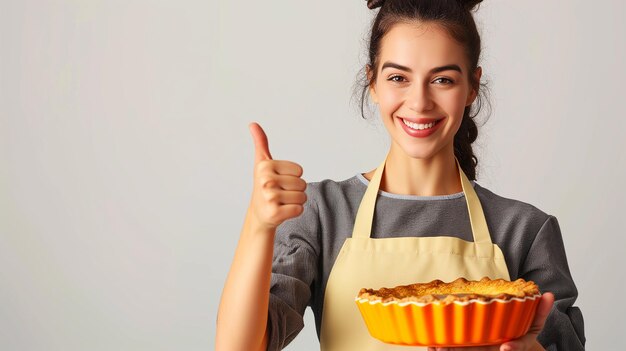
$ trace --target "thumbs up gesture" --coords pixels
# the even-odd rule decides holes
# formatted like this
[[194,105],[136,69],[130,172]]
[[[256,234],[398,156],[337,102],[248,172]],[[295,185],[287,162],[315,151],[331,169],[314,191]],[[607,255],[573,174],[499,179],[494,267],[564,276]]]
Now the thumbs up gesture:
[[253,122],[248,125],[253,138],[255,151],[253,192],[250,207],[251,213],[256,224],[262,228],[273,230],[286,220],[300,215],[304,210],[303,206],[307,198],[305,193],[306,181],[302,179],[303,169],[299,164],[290,161],[280,160],[273,160],[269,150],[267,136],[258,123]]

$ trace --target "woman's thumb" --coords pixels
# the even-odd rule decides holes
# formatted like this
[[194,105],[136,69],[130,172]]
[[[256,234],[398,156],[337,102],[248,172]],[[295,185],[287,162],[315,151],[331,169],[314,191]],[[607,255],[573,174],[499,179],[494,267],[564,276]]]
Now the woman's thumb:
[[546,320],[553,306],[555,298],[553,293],[549,292],[545,292],[542,296],[536,311],[535,317],[530,329],[538,334],[542,330]]
[[269,150],[267,137],[261,126],[257,122],[253,122],[248,125],[253,138],[255,150],[255,163],[256,163],[262,160],[272,159],[272,157]]

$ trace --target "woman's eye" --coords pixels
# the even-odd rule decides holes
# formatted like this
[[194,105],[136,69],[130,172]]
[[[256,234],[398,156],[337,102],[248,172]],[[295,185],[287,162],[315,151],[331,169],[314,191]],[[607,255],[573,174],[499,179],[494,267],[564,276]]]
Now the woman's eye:
[[453,81],[447,78],[441,77],[436,79],[435,80],[435,81],[444,80],[445,82],[444,84],[446,85],[454,83]]
[[404,79],[403,77],[398,75],[395,75],[388,78],[389,81],[397,82],[401,82],[402,81],[395,80],[393,79],[398,78]]

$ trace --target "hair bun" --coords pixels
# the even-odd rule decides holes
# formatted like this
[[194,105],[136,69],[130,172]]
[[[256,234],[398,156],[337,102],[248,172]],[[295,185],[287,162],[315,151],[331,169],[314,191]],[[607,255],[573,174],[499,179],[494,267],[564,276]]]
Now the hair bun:
[[482,2],[482,0],[457,0],[462,7],[469,11],[472,11],[478,4]]
[[374,9],[382,6],[385,0],[366,0],[367,2],[367,7],[370,9]]
[[[469,11],[472,11],[477,5],[483,1],[484,0],[457,0],[460,5],[464,8]],[[374,9],[382,6],[385,1],[386,0],[366,0],[367,2],[367,7],[370,9]]]

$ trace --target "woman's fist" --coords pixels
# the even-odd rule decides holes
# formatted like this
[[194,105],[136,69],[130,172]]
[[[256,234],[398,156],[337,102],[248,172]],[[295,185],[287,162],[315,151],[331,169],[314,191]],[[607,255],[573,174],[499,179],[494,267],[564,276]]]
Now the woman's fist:
[[286,220],[300,215],[303,211],[303,206],[307,198],[305,193],[306,181],[301,178],[303,171],[302,167],[294,162],[278,160],[273,160],[269,150],[267,136],[259,124],[253,122],[248,125],[253,138],[255,150],[253,194],[250,205],[250,210],[256,225],[266,229],[274,229]]

